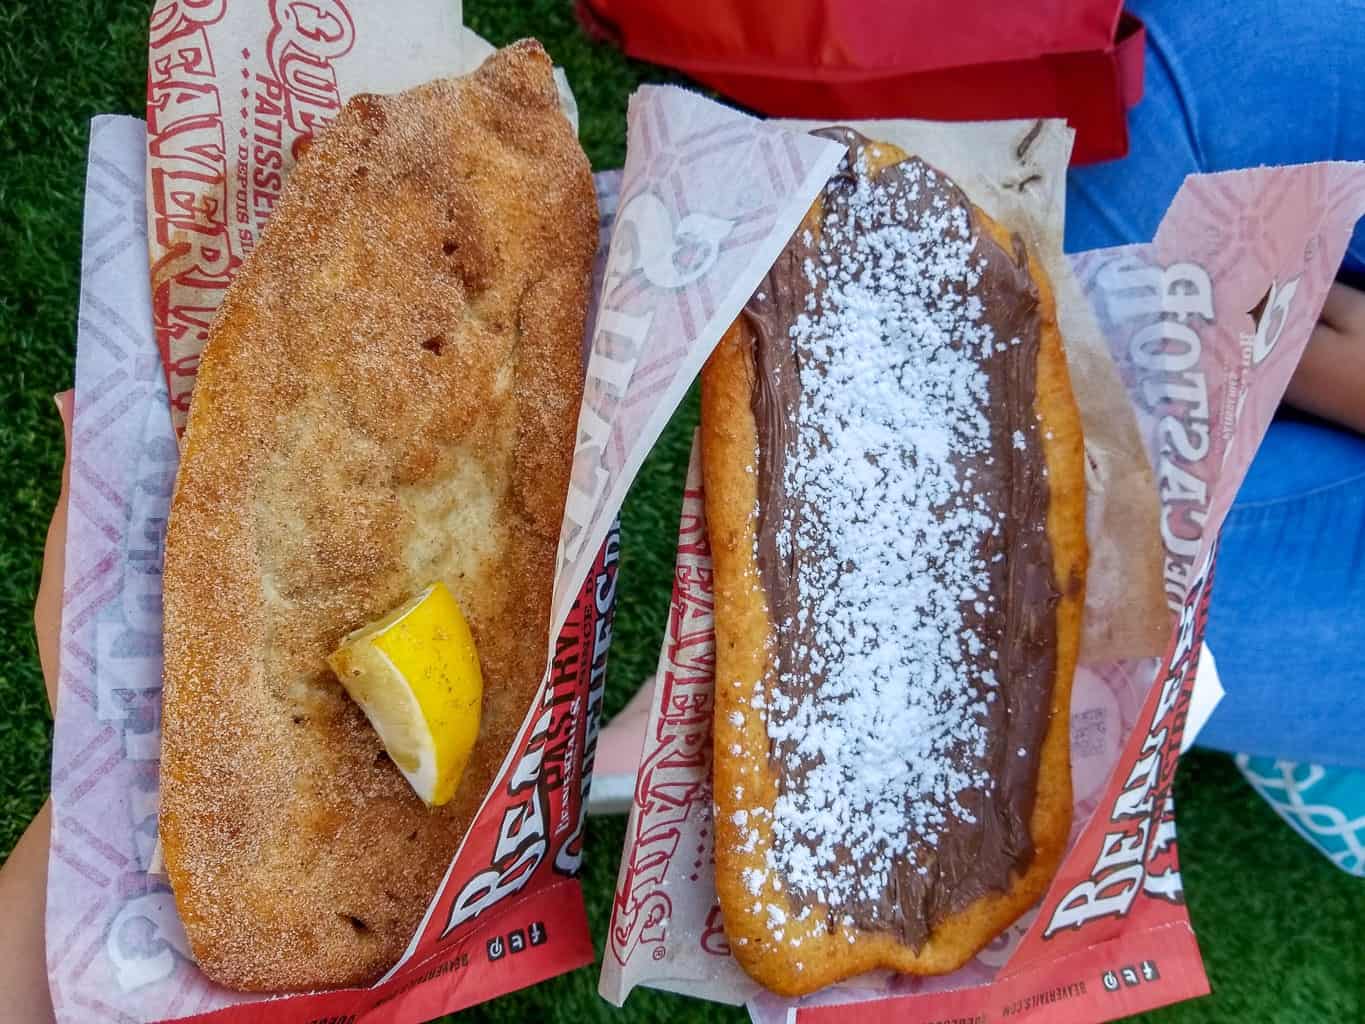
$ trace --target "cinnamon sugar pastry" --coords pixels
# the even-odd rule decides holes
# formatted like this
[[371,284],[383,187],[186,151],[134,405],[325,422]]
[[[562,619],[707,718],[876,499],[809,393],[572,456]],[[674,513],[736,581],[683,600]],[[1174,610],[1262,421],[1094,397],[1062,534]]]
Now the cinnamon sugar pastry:
[[947,973],[963,964],[1041,896],[1060,862],[1070,825],[1069,698],[1079,639],[1086,562],[1082,439],[1049,282],[1037,258],[934,168],[846,129],[827,129],[850,153],[704,369],[702,405],[703,475],[716,584],[715,798],[717,887],[732,951],[749,974],[775,992],[795,996],[877,967],[922,974]]
[[[207,976],[234,988],[267,992],[368,983],[400,958],[507,752],[541,680],[547,642],[554,561],[581,397],[581,345],[598,218],[588,162],[561,112],[546,52],[529,40],[501,50],[469,77],[433,82],[397,96],[356,96],[301,159],[255,252],[237,276],[212,327],[198,374],[169,525],[165,562],[165,670],[160,829],[168,872],[194,956]],[[473,632],[485,682],[480,735],[454,798],[429,811],[387,757],[378,737],[324,660],[348,632],[378,618],[438,578],[456,595]]]

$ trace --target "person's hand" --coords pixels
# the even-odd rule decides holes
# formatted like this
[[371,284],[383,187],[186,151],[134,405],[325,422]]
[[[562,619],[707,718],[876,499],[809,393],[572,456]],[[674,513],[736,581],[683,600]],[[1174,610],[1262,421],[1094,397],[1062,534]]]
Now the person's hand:
[[1283,398],[1290,406],[1358,432],[1365,433],[1365,292],[1338,282],[1330,288],[1322,313]]
[[[51,806],[46,802],[0,869],[0,913],[6,924],[0,931],[0,1011],[0,1022],[42,1024],[55,1020],[47,977],[44,921]],[[51,709],[55,715],[59,659],[59,634],[67,512],[73,395],[69,390],[55,397],[67,441],[60,493],[47,534],[43,567],[34,614],[40,660]]]
[[64,563],[70,469],[71,427],[74,408],[74,392],[67,391],[54,396],[64,430],[66,456],[64,460],[59,497],[50,522],[45,545],[43,565],[34,611],[35,629],[39,656],[51,710],[55,713],[59,655],[61,602],[64,583]]

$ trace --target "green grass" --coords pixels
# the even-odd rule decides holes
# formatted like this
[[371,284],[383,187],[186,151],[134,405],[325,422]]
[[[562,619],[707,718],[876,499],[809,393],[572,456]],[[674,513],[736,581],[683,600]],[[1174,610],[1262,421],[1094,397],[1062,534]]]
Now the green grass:
[[[31,613],[48,514],[56,495],[61,455],[60,432],[49,396],[70,384],[78,290],[79,235],[88,119],[99,112],[142,114],[147,2],[20,2],[0,5],[0,249],[4,257],[0,295],[0,491],[9,500],[0,527],[0,851],[8,852],[45,796],[51,731],[32,634]],[[1365,1019],[1365,886],[1332,868],[1291,833],[1252,793],[1226,758],[1200,753],[1184,761],[1177,783],[1182,859],[1194,921],[1216,995],[1145,1016],[1154,1024],[1351,1022]],[[608,713],[624,704],[634,684],[653,669],[667,604],[682,477],[696,414],[695,396],[679,411],[640,474],[623,511],[624,554],[607,698]],[[467,0],[466,22],[496,44],[535,34],[568,72],[580,104],[583,142],[596,169],[620,166],[624,158],[626,98],[640,82],[678,80],[663,70],[625,60],[610,48],[587,41],[573,21],[568,0],[541,0],[504,6]],[[596,997],[596,966],[474,1009],[464,1019],[494,1021],[701,1021],[746,1019],[741,1012],[642,990],[619,1013]],[[592,822],[584,877],[591,925],[599,946],[606,929],[624,827],[620,819]]]

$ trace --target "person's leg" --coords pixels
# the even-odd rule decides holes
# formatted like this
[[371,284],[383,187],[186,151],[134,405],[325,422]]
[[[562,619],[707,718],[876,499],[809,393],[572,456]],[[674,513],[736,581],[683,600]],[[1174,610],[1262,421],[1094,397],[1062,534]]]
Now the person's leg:
[[1200,744],[1226,751],[1300,762],[1318,762],[1365,769],[1365,563],[1365,438],[1316,422],[1284,417],[1271,425],[1222,530],[1206,636],[1216,658],[1227,694],[1199,736]]
[[[1130,0],[1128,7],[1147,24],[1144,98],[1129,116],[1130,154],[1121,160],[1074,169],[1069,177],[1066,243],[1068,251],[1149,241],[1184,177],[1190,173],[1336,159],[1365,159],[1365,91],[1358,74],[1365,61],[1365,0],[1261,0],[1255,4],[1229,0]],[[1356,230],[1344,265],[1349,272],[1365,270],[1365,226]]]
[[1129,7],[1148,20],[1148,44],[1145,55],[1143,99],[1128,115],[1130,144],[1129,154],[1120,160],[1072,168],[1068,176],[1064,246],[1068,252],[1151,241],[1168,206],[1187,175],[1203,170],[1185,95],[1190,91],[1165,56],[1160,39],[1160,18],[1157,11],[1144,11],[1130,2]]

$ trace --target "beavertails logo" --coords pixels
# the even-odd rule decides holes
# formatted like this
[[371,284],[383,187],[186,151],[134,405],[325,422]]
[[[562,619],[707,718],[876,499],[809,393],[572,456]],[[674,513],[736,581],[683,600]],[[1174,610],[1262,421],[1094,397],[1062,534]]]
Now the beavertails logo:
[[546,741],[554,717],[553,688],[546,686],[545,698],[522,752],[515,762],[502,799],[503,810],[496,830],[490,866],[479,872],[464,885],[454,900],[442,937],[523,889],[531,879],[548,851],[548,823],[551,817],[549,784],[542,770]]
[[1148,730],[1130,741],[1126,755],[1129,768],[1115,795],[1099,846],[1087,878],[1067,890],[1045,916],[1044,939],[1095,920],[1127,915],[1140,893],[1172,903],[1183,903],[1183,889],[1176,859],[1174,812],[1171,789],[1206,621],[1214,546],[1205,535],[1211,504],[1211,478],[1221,463],[1213,457],[1215,436],[1232,437],[1254,370],[1271,354],[1286,327],[1300,278],[1271,282],[1265,294],[1249,312],[1253,331],[1241,335],[1242,365],[1232,372],[1233,383],[1224,387],[1223,408],[1215,415],[1203,359],[1201,331],[1215,322],[1214,283],[1206,269],[1188,261],[1157,267],[1125,254],[1102,263],[1095,276],[1101,298],[1097,308],[1112,330],[1124,332],[1136,391],[1153,427],[1168,601],[1178,613],[1178,627],[1161,675]]
[[460,864],[492,846],[488,865],[465,881],[453,901],[442,937],[527,887],[555,843],[554,867],[562,873],[574,875],[581,863],[585,805],[592,756],[595,750],[614,604],[620,533],[613,527],[557,640],[552,665],[531,731],[505,778],[503,791],[489,798],[456,862]]
[[[154,9],[150,22],[147,109],[149,192],[149,239],[155,332],[165,362],[176,427],[182,430],[191,388],[210,323],[233,276],[279,196],[290,157],[339,111],[342,102],[333,63],[352,49],[356,38],[353,20],[340,0],[270,0],[270,27],[262,56],[224,41],[228,0],[162,0]],[[228,69],[240,66],[241,80]]]
[[657,682],[660,709],[655,736],[648,738],[636,786],[635,839],[629,845],[617,886],[609,942],[611,954],[624,965],[639,945],[653,945],[652,958],[662,959],[672,904],[663,883],[683,836],[685,823],[696,807],[710,803],[710,747],[714,678],[713,584],[699,490],[687,490],[679,538],[675,582],[668,624],[668,646]]
[[[1161,501],[1167,598],[1178,612],[1178,628],[1163,669],[1148,730],[1128,745],[1129,770],[1116,795],[1089,877],[1069,889],[1046,917],[1044,939],[1099,918],[1126,915],[1140,892],[1174,903],[1184,899],[1176,858],[1174,814],[1171,789],[1206,619],[1213,546],[1204,538],[1211,497],[1209,474],[1213,472],[1210,388],[1202,364],[1200,328],[1215,322],[1213,283],[1206,269],[1188,261],[1160,268],[1124,255],[1103,264],[1095,275],[1103,300],[1098,309],[1111,326],[1128,332],[1128,360],[1155,433],[1156,473]],[[1282,329],[1284,300],[1277,303],[1273,294],[1264,305],[1275,308]],[[1201,565],[1196,564],[1202,550],[1208,550]]]
[[1161,531],[1165,549],[1164,575],[1166,596],[1172,609],[1180,607],[1191,588],[1194,563],[1201,548],[1210,497],[1207,474],[1214,469],[1208,458],[1212,444],[1210,392],[1207,375],[1202,367],[1203,345],[1199,330],[1215,321],[1213,286],[1208,272],[1198,264],[1183,262],[1160,268],[1127,255],[1106,262],[1095,275],[1102,299],[1098,309],[1105,320],[1128,336],[1126,358],[1137,377],[1139,400],[1153,421],[1156,474],[1162,506]]
[[224,199],[227,175],[223,115],[208,29],[223,17],[227,0],[208,0],[198,3],[173,1],[156,6],[151,18],[147,108],[151,267],[155,329],[181,423],[188,404],[188,385],[182,382],[193,379],[209,324],[237,263],[231,249]]
[[356,35],[349,13],[339,3],[275,2],[269,5],[272,26],[265,45],[266,71],[247,71],[251,87],[242,89],[242,125],[237,132],[234,179],[230,184],[234,237],[243,256],[250,251],[278,202],[288,170],[317,133],[338,114],[342,101],[333,64],[352,50]]
[[1101,835],[1099,851],[1087,878],[1066,891],[1053,909],[1042,934],[1046,939],[1063,930],[1079,928],[1097,918],[1125,916],[1140,893],[1175,903],[1183,902],[1183,889],[1176,859],[1174,811],[1171,794],[1178,755],[1206,621],[1213,555],[1209,553],[1181,609],[1176,635],[1164,668],[1151,721],[1110,810],[1107,830]]

